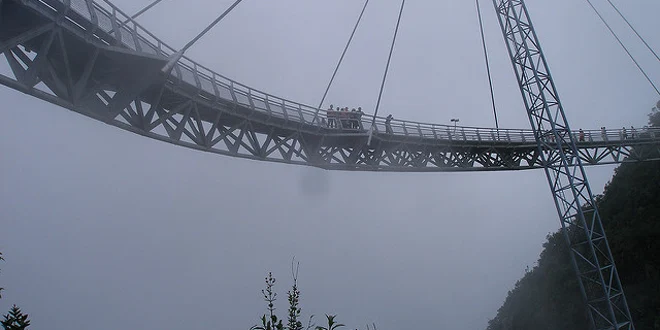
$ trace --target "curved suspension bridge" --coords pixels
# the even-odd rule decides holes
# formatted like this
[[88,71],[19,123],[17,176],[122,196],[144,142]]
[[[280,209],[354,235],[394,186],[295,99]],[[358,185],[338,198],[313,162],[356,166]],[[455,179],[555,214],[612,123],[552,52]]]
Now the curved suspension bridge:
[[[169,75],[160,71],[171,56],[177,52],[108,1],[62,0],[1,1],[0,47],[14,76],[0,75],[0,83],[17,90],[117,127],[148,137],[199,150],[242,158],[314,166],[327,169],[371,171],[480,171],[529,169],[545,167],[540,152],[550,155],[552,147],[539,150],[533,130],[466,127],[416,122],[376,117],[373,135],[369,142],[370,115],[351,126],[340,120],[331,128],[324,110],[259,91],[222,76],[184,56],[178,61]],[[578,157],[587,165],[607,164],[650,159],[638,145],[660,145],[660,132],[649,128],[625,132],[618,130],[588,130],[579,138],[575,132],[578,149],[571,157]],[[555,138],[550,134],[541,138],[551,141]],[[558,134],[569,134],[560,130]]]
[[[148,137],[203,151],[236,157],[317,167],[336,170],[422,172],[515,170],[541,168],[545,171],[562,227],[574,229],[570,235],[565,235],[593,329],[634,329],[633,322],[591,189],[583,166],[656,159],[660,151],[660,130],[651,128],[612,130],[603,129],[574,132],[570,129],[547,64],[523,0],[492,0],[523,99],[532,130],[461,127],[377,117],[378,102],[372,120],[331,118],[327,111],[256,90],[225,77],[183,56],[184,51],[242,0],[237,1],[204,31],[181,50],[171,48],[107,0],[0,0],[0,49],[9,68],[7,75],[0,74],[1,84],[108,124]],[[658,89],[617,36],[618,41],[659,94]],[[397,27],[405,4],[402,0]]]

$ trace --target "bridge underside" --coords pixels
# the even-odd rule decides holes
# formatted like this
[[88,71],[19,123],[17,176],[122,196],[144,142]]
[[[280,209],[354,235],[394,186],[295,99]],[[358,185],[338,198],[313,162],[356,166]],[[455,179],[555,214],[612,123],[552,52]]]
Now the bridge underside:
[[[375,134],[369,146],[366,131],[338,132],[320,124],[319,117],[308,121],[271,115],[234,101],[237,96],[219,97],[219,93],[208,93],[197,84],[192,84],[160,71],[168,59],[164,56],[128,49],[107,32],[102,31],[88,20],[65,8],[59,1],[29,1],[24,4],[9,0],[0,0],[0,51],[6,60],[8,71],[0,77],[1,84],[114,126],[148,137],[199,150],[248,159],[306,165],[336,170],[424,172],[429,171],[483,171],[531,169],[544,167],[536,142],[478,141],[431,138],[392,134]],[[635,140],[586,142],[580,143],[578,157],[587,165],[607,164],[651,159],[659,153],[656,137]],[[547,150],[546,155],[555,154]]]

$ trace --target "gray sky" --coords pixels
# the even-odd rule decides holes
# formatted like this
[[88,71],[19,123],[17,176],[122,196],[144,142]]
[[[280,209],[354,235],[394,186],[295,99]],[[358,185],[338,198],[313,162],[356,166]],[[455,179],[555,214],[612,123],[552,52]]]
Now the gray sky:
[[[546,234],[560,227],[543,171],[484,173],[429,173],[419,174],[330,172],[309,168],[228,158],[185,149],[122,131],[1,87],[3,119],[0,123],[0,250],[5,253],[0,282],[7,289],[0,310],[5,311],[15,302],[31,315],[34,329],[113,329],[124,325],[145,329],[248,329],[265,310],[260,293],[266,272],[273,271],[278,280],[280,316],[285,314],[292,256],[301,262],[300,279],[303,315],[333,313],[352,329],[375,321],[379,329],[483,329],[527,265],[535,263]],[[361,7],[361,1],[246,0],[188,53],[191,57],[221,73],[266,92],[317,105]],[[408,1],[380,111],[401,118],[448,124],[450,118],[458,117],[465,126],[494,126],[474,4],[470,1]],[[527,1],[572,128],[596,129],[600,127],[644,126],[648,112],[658,97],[583,0]],[[395,0],[372,1],[327,100],[337,105],[373,109],[399,5]],[[181,46],[231,3],[227,0],[167,0],[139,19],[147,28],[177,48]],[[490,1],[482,1],[501,127],[526,129],[529,125]],[[660,2],[621,3],[621,8],[654,48],[660,48],[659,22]],[[660,67],[627,32],[623,36],[651,74],[660,83]],[[612,165],[587,169],[594,190],[600,192],[612,173]],[[130,14],[151,1],[115,0]]]

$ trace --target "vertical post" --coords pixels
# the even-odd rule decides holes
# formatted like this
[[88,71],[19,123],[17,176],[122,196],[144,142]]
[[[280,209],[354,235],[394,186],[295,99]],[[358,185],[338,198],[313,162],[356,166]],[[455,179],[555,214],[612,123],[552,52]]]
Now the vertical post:
[[[546,164],[545,171],[549,183],[565,237],[570,247],[571,260],[578,277],[581,292],[587,304],[588,313],[594,329],[617,329],[635,330],[623,290],[589,183],[581,161],[579,157],[577,148],[547,64],[531,22],[524,0],[493,0],[500,25],[524,101],[531,126],[534,132],[542,163]],[[541,139],[544,135],[553,135],[555,140]]]

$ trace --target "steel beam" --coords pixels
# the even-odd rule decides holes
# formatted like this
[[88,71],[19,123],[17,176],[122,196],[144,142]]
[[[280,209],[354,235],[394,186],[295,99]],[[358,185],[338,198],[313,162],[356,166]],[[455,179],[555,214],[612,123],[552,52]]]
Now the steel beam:
[[[375,138],[373,147],[366,147],[366,137],[341,138],[328,135],[303,133],[270,126],[264,130],[261,122],[233,116],[230,109],[213,109],[199,99],[180,95],[177,88],[167,85],[153,97],[138,95],[133,99],[112,118],[108,118],[112,90],[103,90],[104,82],[98,80],[108,76],[92,73],[86,68],[79,68],[90,76],[82,79],[98,82],[94,84],[77,84],[83,101],[78,102],[59,96],[53,96],[46,101],[68,108],[107,123],[142,135],[196,149],[237,157],[312,166],[340,170],[421,172],[442,171],[483,171],[514,170],[542,168],[546,159],[553,158],[553,152],[548,150],[541,151],[528,144],[465,146],[439,141],[434,146],[414,141],[386,141]],[[639,153],[634,146],[645,145],[658,147],[658,140],[631,141],[585,146],[578,149],[578,157],[589,165],[608,164],[649,159],[654,155]],[[3,76],[2,82],[9,87],[25,92],[26,85],[19,83],[20,79]],[[213,110],[217,113],[210,121],[205,120],[200,113]],[[47,86],[56,86],[51,76],[39,76]],[[149,107],[145,115],[138,111],[145,103]],[[176,102],[169,101],[175,94],[182,98]],[[204,130],[203,121],[208,122],[210,129]],[[27,93],[43,99],[43,94]],[[55,72],[55,68],[47,67],[47,72]],[[89,67],[89,61],[79,65]],[[189,137],[191,141],[184,141],[183,136]],[[187,115],[188,121],[180,120]]]
[[[165,81],[147,77],[144,71],[156,72],[166,59],[138,53],[91,38],[78,26],[63,24],[57,27],[56,40],[50,40],[44,33],[53,30],[52,22],[44,25],[43,20],[35,20],[35,28],[19,39],[6,36],[14,47],[4,53],[10,67],[15,68],[13,77],[1,76],[0,83],[120,128],[148,137],[208,152],[249,159],[313,166],[331,170],[420,172],[517,170],[559,166],[556,160],[561,158],[557,150],[561,149],[567,159],[578,158],[588,165],[608,164],[652,159],[655,154],[642,154],[634,146],[660,146],[660,133],[648,138],[632,140],[602,139],[596,142],[583,142],[577,150],[564,143],[558,143],[539,149],[536,143],[525,139],[494,141],[482,137],[468,141],[459,135],[446,137],[441,130],[434,130],[432,136],[424,138],[404,133],[417,131],[419,127],[411,126],[402,134],[375,134],[371,146],[366,145],[368,135],[358,132],[340,132],[318,125],[318,111],[314,120],[302,117],[305,122],[298,121],[299,114],[283,118],[275,114],[280,103],[266,103],[267,112],[259,112],[251,98],[248,106],[240,104],[233,88],[229,89],[230,95],[221,95],[217,84],[210,93],[200,88],[198,76],[190,83],[181,78],[182,67],[176,66],[176,75]],[[37,81],[43,81],[56,95],[48,95],[36,89],[25,91],[30,85],[24,83],[25,66],[35,74]],[[40,68],[31,68],[34,64],[23,47],[25,42],[30,42],[42,62]],[[56,12],[42,17],[53,22],[62,16]],[[26,0],[30,5],[26,12],[39,5],[38,1]],[[33,41],[38,35],[41,45]],[[544,141],[551,141],[546,133]]]
[[[589,183],[582,162],[575,138],[572,133],[539,42],[523,0],[493,0],[500,25],[526,107],[531,126],[534,131],[539,153],[553,196],[564,234],[570,247],[572,263],[577,273],[581,292],[587,304],[589,317],[592,325],[595,329],[635,329],[623,290]],[[597,158],[587,157],[593,161]]]

